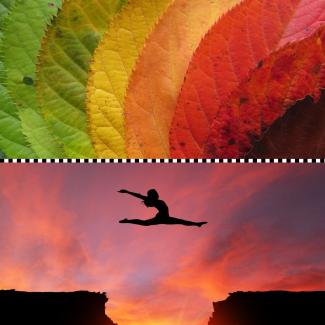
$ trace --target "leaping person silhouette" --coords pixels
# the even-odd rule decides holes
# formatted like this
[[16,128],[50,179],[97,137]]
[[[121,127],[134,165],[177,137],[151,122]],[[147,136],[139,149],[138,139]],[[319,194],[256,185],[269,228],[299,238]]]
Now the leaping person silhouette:
[[159,196],[158,192],[154,189],[149,189],[146,196],[123,189],[122,189],[117,192],[129,194],[133,196],[142,200],[146,207],[152,207],[157,208],[158,212],[154,218],[149,219],[145,220],[139,219],[125,219],[118,221],[121,223],[130,223],[139,225],[143,226],[147,226],[163,224],[178,224],[188,226],[196,226],[200,227],[208,222],[195,222],[176,218],[169,216],[169,209],[167,205],[163,200],[159,200]]

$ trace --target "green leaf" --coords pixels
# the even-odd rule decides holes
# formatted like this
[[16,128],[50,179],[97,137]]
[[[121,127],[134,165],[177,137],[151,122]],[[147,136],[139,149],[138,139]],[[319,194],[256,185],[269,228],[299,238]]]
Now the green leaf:
[[11,8],[15,3],[15,0],[0,0],[0,58],[1,56],[0,63],[0,83],[2,84],[4,80],[4,66],[2,60],[3,62],[3,56],[1,52],[2,48],[2,44],[3,30],[5,23],[5,19],[7,16]]
[[87,120],[85,110],[85,90],[87,81],[89,65],[94,51],[111,18],[117,13],[126,1],[116,0],[107,1],[101,0],[76,0],[72,1],[66,0],[61,11],[49,29],[43,42],[38,63],[37,82],[37,92],[40,105],[45,118],[51,130],[63,145],[65,153],[68,157],[94,157],[94,152],[90,138],[87,133]]
[[17,158],[37,158],[32,150],[28,146],[24,135],[21,130],[21,122],[17,114],[17,107],[12,101],[8,94],[6,89],[1,85],[0,88],[0,150],[4,152],[8,157]]
[[[2,159],[6,156],[16,158],[33,158],[36,156],[28,146],[24,135],[21,130],[21,123],[17,115],[17,108],[8,94],[7,89],[2,85],[0,85],[0,158]],[[11,8],[15,3],[15,0],[0,0],[0,49],[2,49],[2,31],[5,24],[5,19]],[[5,76],[3,62],[0,60],[0,82],[4,82]]]
[[0,36],[2,36],[2,31],[4,23],[4,19],[8,14],[9,12],[11,7],[15,4],[15,0],[0,0],[0,34],[1,32]]
[[[51,20],[57,13],[61,0],[28,0],[16,0],[16,4],[13,7],[5,22],[5,27],[3,33],[3,55],[7,78],[6,83],[10,95],[17,106],[19,111],[18,115],[22,121],[22,130],[28,141],[31,145],[37,156],[43,158],[62,157],[62,150],[46,125],[40,113],[36,98],[35,83],[35,73],[37,57],[44,32]],[[29,117],[27,113],[31,114]]]

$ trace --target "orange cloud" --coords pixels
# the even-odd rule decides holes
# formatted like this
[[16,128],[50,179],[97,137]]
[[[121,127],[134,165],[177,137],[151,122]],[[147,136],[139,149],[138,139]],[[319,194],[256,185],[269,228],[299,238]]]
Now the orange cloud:
[[76,216],[68,213],[60,207],[59,195],[62,184],[62,178],[57,175],[48,179],[42,179],[37,175],[31,175],[31,168],[22,166],[21,168],[7,168],[6,172],[1,175],[3,185],[0,191],[7,207],[10,224],[6,229],[1,229],[6,238],[5,247],[2,247],[2,257],[6,262],[2,264],[0,271],[1,287],[25,290],[57,290],[61,288],[66,290],[75,284],[74,278],[76,273],[87,261],[87,255],[78,238],[78,234],[74,232],[72,224],[76,221]]

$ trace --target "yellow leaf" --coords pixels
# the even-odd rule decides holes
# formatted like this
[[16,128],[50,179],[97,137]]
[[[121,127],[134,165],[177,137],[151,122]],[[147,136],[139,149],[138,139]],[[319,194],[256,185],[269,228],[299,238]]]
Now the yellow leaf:
[[87,88],[87,108],[90,133],[97,156],[105,158],[126,157],[125,148],[123,104],[125,94],[129,77],[143,47],[147,36],[151,31],[172,0],[130,0],[129,2],[113,20],[95,52],[91,66]]
[[87,127],[85,107],[86,86],[89,66],[93,53],[112,18],[119,10],[126,0],[64,0],[62,9],[47,31],[39,55],[36,89],[40,106],[48,126],[63,147],[66,156],[72,158],[90,158],[94,156],[91,140],[87,132]]
[[213,24],[232,7],[240,2],[240,0],[176,0],[168,9],[153,32],[148,39],[139,59],[135,70],[131,76],[125,101],[125,120],[127,155],[133,158],[162,158],[169,157],[169,130],[174,113],[179,93],[191,58],[200,41]]

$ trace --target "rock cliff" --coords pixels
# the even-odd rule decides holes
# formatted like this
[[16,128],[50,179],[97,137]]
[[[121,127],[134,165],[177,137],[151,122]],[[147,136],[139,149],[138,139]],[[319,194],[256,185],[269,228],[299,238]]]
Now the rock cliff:
[[99,293],[83,291],[69,292],[26,292],[11,290],[0,290],[0,324],[17,325],[23,324],[44,325],[116,325],[105,315],[105,304],[108,300],[105,293]]
[[298,325],[302,324],[306,325],[321,324],[325,324],[325,292],[318,291],[308,292],[268,291],[270,292],[239,292],[231,293],[227,299],[223,301],[213,303],[214,311],[208,325]]

